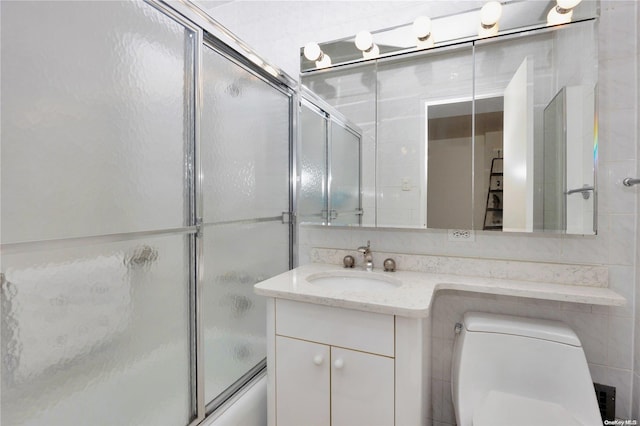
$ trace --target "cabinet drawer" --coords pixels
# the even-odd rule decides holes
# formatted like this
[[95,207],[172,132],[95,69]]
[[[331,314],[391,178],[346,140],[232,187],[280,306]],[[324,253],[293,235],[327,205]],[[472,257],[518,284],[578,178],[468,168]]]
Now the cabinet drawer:
[[390,315],[346,309],[280,299],[276,299],[276,334],[336,346],[393,357],[394,353],[394,316]]

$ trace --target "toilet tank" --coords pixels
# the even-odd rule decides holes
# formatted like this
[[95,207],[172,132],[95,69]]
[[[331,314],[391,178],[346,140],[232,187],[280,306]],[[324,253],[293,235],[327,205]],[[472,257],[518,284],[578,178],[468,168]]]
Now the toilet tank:
[[580,341],[574,332],[563,322],[475,312],[468,312],[464,316],[462,329],[455,342],[452,364],[452,395],[458,426],[471,426],[474,412],[485,400],[490,391],[494,391],[561,405],[568,412],[584,425],[602,424],[591,378]]

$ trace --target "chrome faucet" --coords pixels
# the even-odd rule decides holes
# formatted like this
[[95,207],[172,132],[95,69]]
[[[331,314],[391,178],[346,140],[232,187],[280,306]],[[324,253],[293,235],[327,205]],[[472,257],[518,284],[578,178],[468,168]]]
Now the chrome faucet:
[[357,248],[358,252],[362,253],[364,256],[365,265],[365,269],[368,271],[373,271],[373,259],[370,247],[370,241],[367,241],[367,246],[362,246]]

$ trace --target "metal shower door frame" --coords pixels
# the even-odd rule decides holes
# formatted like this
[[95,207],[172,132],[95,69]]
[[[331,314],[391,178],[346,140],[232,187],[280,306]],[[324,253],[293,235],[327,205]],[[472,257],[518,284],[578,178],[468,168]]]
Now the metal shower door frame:
[[[203,204],[201,154],[202,70],[202,53],[205,48],[211,49],[288,97],[289,109],[289,202],[288,211],[279,219],[288,224],[289,248],[289,268],[294,267],[295,237],[295,216],[293,212],[296,200],[295,189],[295,124],[294,103],[297,99],[294,82],[287,74],[280,73],[276,76],[268,72],[267,64],[261,67],[247,57],[247,51],[252,52],[245,44],[222,26],[203,13],[192,4],[181,0],[170,4],[162,0],[144,0],[149,4],[190,31],[189,42],[185,47],[188,58],[185,73],[190,78],[185,83],[185,95],[187,110],[185,114],[188,142],[185,147],[185,195],[188,199],[188,210],[185,214],[190,235],[189,248],[189,271],[190,379],[191,416],[187,426],[197,426],[209,415],[232,398],[241,389],[266,369],[266,359],[257,365],[211,402],[205,401],[204,350],[204,328],[202,324],[202,305],[200,296],[203,292],[203,281],[201,271],[203,260],[202,228]],[[222,40],[223,36],[230,39],[230,44]]]

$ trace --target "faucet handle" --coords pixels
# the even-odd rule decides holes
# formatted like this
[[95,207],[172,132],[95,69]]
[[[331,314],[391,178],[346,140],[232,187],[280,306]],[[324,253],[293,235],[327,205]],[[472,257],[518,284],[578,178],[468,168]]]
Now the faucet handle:
[[383,264],[385,273],[386,272],[395,272],[396,266],[396,262],[391,258],[387,258]]
[[365,253],[365,254],[371,251],[370,248],[370,240],[367,241],[367,246],[359,246],[357,250],[361,253]]
[[355,260],[353,256],[349,255],[348,255],[343,258],[343,264],[345,268],[353,268],[355,264]]

